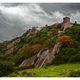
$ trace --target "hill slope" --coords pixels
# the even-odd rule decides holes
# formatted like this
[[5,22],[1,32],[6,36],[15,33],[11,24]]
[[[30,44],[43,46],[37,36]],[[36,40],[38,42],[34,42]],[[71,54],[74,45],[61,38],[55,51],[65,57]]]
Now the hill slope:
[[[18,71],[13,72],[13,73],[7,76],[11,77],[15,77],[17,76],[20,77],[18,76],[27,77],[68,77],[71,71],[78,71],[79,70],[80,72],[80,64],[61,64],[63,65],[59,65],[55,66],[55,65],[43,67],[44,68],[38,68],[26,69]],[[33,75],[31,74],[34,73]]]
[[[6,41],[2,43],[0,43],[0,67],[1,65],[0,70],[0,76],[4,76],[9,75],[7,74],[15,71],[18,69],[21,69],[33,67],[36,67],[37,62],[38,63],[42,65],[39,66],[38,64],[38,67],[42,67],[49,64],[57,64],[55,65],[59,64],[72,63],[80,63],[80,24],[76,24],[76,25],[74,24],[71,28],[67,28],[65,31],[61,31],[62,29],[61,23],[56,23],[58,24],[49,25],[51,26],[46,25],[45,27],[38,28],[32,27],[34,28],[30,29],[25,33],[21,36],[14,39],[10,41]],[[55,49],[55,45],[59,43],[60,45],[61,46]]]

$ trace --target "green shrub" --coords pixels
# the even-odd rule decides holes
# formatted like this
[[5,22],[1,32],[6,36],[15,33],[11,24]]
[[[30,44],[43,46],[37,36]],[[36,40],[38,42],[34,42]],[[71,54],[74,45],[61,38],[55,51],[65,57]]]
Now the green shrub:
[[71,71],[69,75],[69,77],[80,77],[80,71]]
[[61,49],[59,53],[55,55],[55,57],[53,61],[53,63],[58,64],[60,64],[69,62],[73,63],[71,62],[80,62],[80,49],[72,48],[64,48],[62,49]]
[[7,61],[2,61],[4,62],[0,62],[0,76],[4,76],[10,73],[11,71],[12,73],[14,69],[13,66],[14,68],[14,63]]
[[75,62],[80,63],[80,53],[72,56],[71,57],[68,62]]
[[79,41],[80,41],[80,26],[74,26],[65,30],[65,34],[70,36]]
[[19,50],[18,53],[18,54],[24,58],[28,58],[33,56],[39,52],[40,50],[44,48],[41,44],[37,44],[30,46],[31,45],[26,45]]

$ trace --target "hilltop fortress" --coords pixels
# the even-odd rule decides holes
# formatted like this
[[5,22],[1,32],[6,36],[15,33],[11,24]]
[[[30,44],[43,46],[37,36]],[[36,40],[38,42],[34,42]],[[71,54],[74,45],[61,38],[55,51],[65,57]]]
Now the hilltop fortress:
[[[63,20],[61,26],[62,30],[65,31],[65,29],[72,27],[74,25],[70,22],[70,18],[68,17],[63,17]],[[32,27],[31,31],[32,30],[34,32],[40,31],[42,28],[43,27]],[[61,30],[60,32],[62,32]]]
[[70,18],[68,17],[64,17],[63,19],[62,28],[63,26],[63,31],[68,28],[71,27],[72,27],[72,25],[70,21]]

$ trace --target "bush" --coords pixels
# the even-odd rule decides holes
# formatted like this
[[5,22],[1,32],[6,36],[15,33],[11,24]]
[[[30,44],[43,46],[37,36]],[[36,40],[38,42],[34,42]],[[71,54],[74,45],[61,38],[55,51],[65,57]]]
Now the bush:
[[19,54],[7,54],[9,55],[2,56],[1,60],[0,58],[1,62],[4,61],[5,58],[5,61],[12,62],[16,63],[13,65],[18,66],[23,60],[23,59],[21,55]]
[[72,56],[71,57],[68,62],[72,62],[75,63],[73,62],[80,63],[80,53]]
[[27,58],[32,56],[38,53],[43,47],[43,46],[39,44],[36,44],[31,46],[27,45],[25,46],[20,49],[18,53],[20,53],[22,57]]
[[58,36],[57,42],[61,43],[63,46],[72,47],[74,45],[74,41],[70,36],[64,35],[59,37]]
[[13,72],[14,68],[13,69],[14,65],[12,62],[4,61],[5,62],[0,62],[0,76],[4,76],[10,73],[11,72]]
[[71,71],[69,75],[69,77],[80,77],[80,71]]
[[80,26],[74,26],[65,30],[65,34],[70,36],[79,41],[80,41]]
[[80,49],[72,48],[62,48],[59,53],[55,55],[55,57],[53,61],[53,63],[57,64],[61,64],[71,62],[72,63],[73,62],[77,62],[75,63],[80,62]]
[[17,67],[23,60],[22,56],[17,54],[14,55],[10,56],[10,61],[11,59],[13,63],[14,62]]

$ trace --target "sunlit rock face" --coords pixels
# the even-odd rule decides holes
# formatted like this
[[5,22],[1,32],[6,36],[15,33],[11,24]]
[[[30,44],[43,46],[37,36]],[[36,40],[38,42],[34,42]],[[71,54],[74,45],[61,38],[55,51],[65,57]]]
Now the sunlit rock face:
[[18,38],[16,38],[7,45],[6,46],[5,52],[6,54],[10,54],[18,50],[17,42],[18,44],[20,41],[20,39]]
[[41,55],[39,57],[35,64],[35,67],[42,67],[46,65],[47,64],[51,63],[54,58],[55,58],[55,54],[59,52],[61,45],[62,44],[57,43],[54,47],[54,48],[47,49],[43,51]]
[[21,68],[27,68],[33,66],[35,64],[35,60],[38,58],[35,56],[32,57],[27,59],[26,59],[18,66]]
[[55,57],[55,54],[59,52],[61,45],[62,44],[57,43],[54,47],[45,49],[41,51],[36,55],[27,59],[23,60],[23,62],[18,66],[21,68],[27,68],[33,66],[39,68],[40,68],[52,62],[52,61]]

